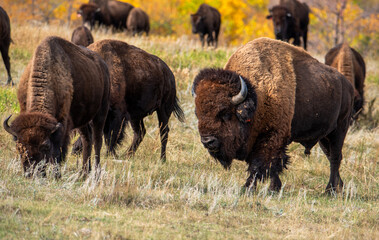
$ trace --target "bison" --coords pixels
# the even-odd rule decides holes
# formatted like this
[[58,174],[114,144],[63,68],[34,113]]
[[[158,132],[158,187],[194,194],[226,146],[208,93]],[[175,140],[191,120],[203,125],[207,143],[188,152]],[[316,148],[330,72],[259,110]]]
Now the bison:
[[136,34],[142,34],[142,32],[146,32],[147,37],[150,29],[149,17],[148,16],[142,9],[138,8],[133,8],[130,12],[130,13],[127,20],[127,29],[131,32],[133,36]]
[[72,42],[78,45],[82,45],[82,46],[86,47],[94,42],[93,36],[88,28],[84,26],[80,26],[75,29],[72,34],[71,41]]
[[352,48],[346,43],[342,43],[329,50],[325,57],[325,64],[326,64],[335,68],[347,78],[351,83],[355,89],[354,92],[354,119],[356,119],[363,108],[364,100],[364,83],[366,71],[365,63],[363,58],[356,50]]
[[195,34],[199,33],[202,46],[204,48],[204,36],[207,35],[207,42],[208,46],[213,45],[217,48],[218,41],[218,37],[220,29],[221,21],[221,16],[218,10],[204,3],[205,4],[201,4],[199,8],[195,14],[191,14],[190,19],[191,17],[192,31]]
[[11,39],[11,32],[10,21],[9,17],[4,9],[0,6],[0,49],[4,64],[8,74],[7,85],[13,85],[13,83],[11,75],[11,70],[9,52],[9,47],[12,40]]
[[293,44],[300,47],[300,36],[302,37],[304,49],[308,48],[307,47],[307,38],[309,19],[309,15],[310,9],[306,3],[302,3],[296,0],[280,0],[280,4],[269,9],[270,14],[265,18],[273,20],[274,30],[276,39],[281,40],[287,41],[288,43],[290,39],[294,38]]
[[305,146],[307,152],[318,142],[330,162],[330,178],[326,188],[327,191],[341,190],[343,185],[339,172],[342,156],[341,151],[350,122],[353,102],[353,88],[347,79],[336,70],[317,61],[304,50],[281,41],[265,38],[261,38],[250,42],[240,48],[231,56],[223,69],[204,69],[195,78],[193,84],[193,91],[195,98],[195,112],[198,118],[198,127],[202,143],[208,150],[211,156],[218,160],[225,168],[229,168],[233,159],[244,160],[248,165],[248,171],[250,175],[244,185],[248,188],[255,188],[258,180],[271,179],[270,189],[276,191],[282,187],[279,175],[287,165],[289,158],[286,153],[287,145],[293,142],[298,142]]
[[[111,85],[110,108],[104,129],[104,133],[105,141],[108,147],[108,153],[115,154],[115,147],[122,142],[127,122],[129,121],[134,132],[133,142],[128,150],[128,155],[133,155],[141,142],[146,132],[143,119],[154,112],[157,113],[159,123],[161,140],[161,158],[164,162],[166,158],[166,148],[169,130],[168,123],[172,111],[180,121],[184,122],[184,115],[182,110],[179,105],[176,95],[175,77],[168,66],[161,59],[125,42],[114,40],[102,40],[91,44],[88,48],[98,53],[105,61],[108,65],[110,73]],[[79,152],[81,144],[79,139],[75,144],[73,151],[75,153]]]
[[79,9],[77,13],[82,16],[83,24],[89,22],[91,31],[96,22],[100,25],[110,26],[113,27],[113,30],[122,30],[126,28],[126,22],[130,11],[135,7],[130,4],[123,2],[116,1],[110,0],[112,1],[102,1],[99,5],[95,3],[82,4]]
[[[83,174],[88,173],[91,169],[90,157],[91,153],[93,138],[95,147],[95,166],[100,167],[100,152],[102,145],[102,133],[109,106],[109,99],[110,87],[108,67],[99,55],[85,48],[76,45],[59,37],[48,37],[40,43],[21,78],[17,95],[21,111],[9,127],[8,121],[11,115],[3,123],[5,130],[12,135],[17,142],[17,149],[20,153],[22,165],[26,176],[31,176],[34,172],[36,165],[44,160],[53,164],[57,167],[65,158],[69,141],[69,134],[72,129],[78,128],[83,142]],[[45,177],[45,163],[42,168],[37,171]],[[92,126],[93,136],[90,135],[90,122]],[[60,175],[58,170],[56,177]]]

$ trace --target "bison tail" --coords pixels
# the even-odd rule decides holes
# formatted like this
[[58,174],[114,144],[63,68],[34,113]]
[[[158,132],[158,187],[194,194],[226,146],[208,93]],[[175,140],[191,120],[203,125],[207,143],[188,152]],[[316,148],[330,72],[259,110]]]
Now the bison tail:
[[179,101],[177,97],[175,97],[174,108],[174,114],[177,119],[181,122],[184,122],[185,121],[185,117],[183,111],[180,106],[179,103]]

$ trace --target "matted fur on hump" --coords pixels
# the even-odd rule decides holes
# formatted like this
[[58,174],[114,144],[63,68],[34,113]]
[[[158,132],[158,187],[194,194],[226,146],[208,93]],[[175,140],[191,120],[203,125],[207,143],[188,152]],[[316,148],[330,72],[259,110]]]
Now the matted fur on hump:
[[27,99],[26,103],[27,103],[26,109],[29,111],[36,111],[50,114],[53,116],[57,116],[55,111],[59,109],[58,115],[68,115],[69,113],[71,100],[73,95],[72,71],[72,65],[64,49],[66,44],[59,37],[48,37],[38,46],[32,59],[32,66],[28,82]]
[[297,54],[303,55],[307,54],[304,50],[281,41],[264,38],[260,38],[246,44],[238,49],[229,59],[224,68],[227,70],[232,70],[239,74],[247,77],[256,91],[258,99],[255,123],[257,127],[278,131],[279,136],[285,138],[290,136],[292,119],[294,114],[296,91],[296,76],[293,62]]

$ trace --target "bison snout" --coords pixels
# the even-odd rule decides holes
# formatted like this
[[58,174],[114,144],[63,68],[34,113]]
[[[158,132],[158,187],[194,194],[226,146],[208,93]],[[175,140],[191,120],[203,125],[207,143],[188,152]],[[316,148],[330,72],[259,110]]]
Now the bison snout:
[[204,136],[206,137],[201,137],[201,141],[206,148],[210,150],[218,150],[220,145],[220,143],[216,137],[212,136]]

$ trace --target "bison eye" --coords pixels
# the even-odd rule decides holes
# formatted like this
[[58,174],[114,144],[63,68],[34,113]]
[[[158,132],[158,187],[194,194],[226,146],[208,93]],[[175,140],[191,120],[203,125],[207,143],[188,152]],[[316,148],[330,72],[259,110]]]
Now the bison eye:
[[224,122],[230,121],[232,116],[229,112],[220,112],[218,115],[219,118]]

